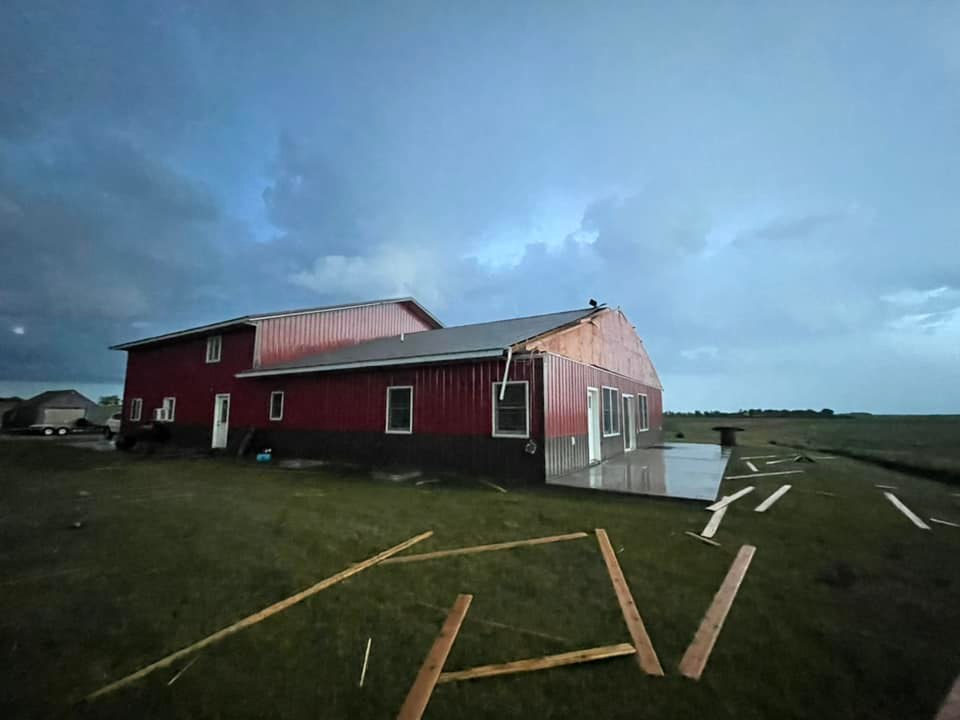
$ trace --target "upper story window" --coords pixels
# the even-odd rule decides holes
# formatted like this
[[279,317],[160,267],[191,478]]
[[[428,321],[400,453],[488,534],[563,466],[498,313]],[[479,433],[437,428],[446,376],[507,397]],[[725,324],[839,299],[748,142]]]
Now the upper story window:
[[620,434],[620,410],[618,397],[619,392],[616,388],[608,387],[602,387],[602,404],[603,432],[604,436],[615,436]]
[[269,419],[272,421],[279,421],[283,419],[284,403],[284,391],[273,391],[270,396],[270,400]]
[[220,362],[221,358],[222,336],[218,335],[207,337],[206,350],[206,363],[213,363]]
[[138,421],[141,419],[142,407],[142,398],[133,398],[130,403],[129,414],[129,419],[132,421]]
[[493,437],[529,437],[529,402],[528,383],[524,381],[507,382],[501,400],[501,393],[502,383],[493,383]]
[[648,400],[646,395],[638,395],[639,425],[639,431],[645,431],[649,429]]
[[386,433],[412,434],[412,410],[413,386],[392,386],[387,388]]

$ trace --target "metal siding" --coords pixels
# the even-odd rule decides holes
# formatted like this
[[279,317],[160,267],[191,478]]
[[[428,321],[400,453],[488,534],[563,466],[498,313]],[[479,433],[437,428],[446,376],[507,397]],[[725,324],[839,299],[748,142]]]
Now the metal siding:
[[311,354],[382,337],[433,329],[424,319],[407,304],[394,303],[271,318],[258,321],[257,353],[255,359],[256,366],[290,361]]
[[[658,437],[662,426],[662,394],[660,390],[625,377],[554,354],[548,354],[544,359],[548,383],[545,389],[545,404],[549,411],[545,419],[545,463],[547,477],[560,475],[588,466],[587,388],[615,387],[621,392],[618,401],[622,403],[622,394],[647,394],[648,400],[649,432],[637,432],[638,446],[649,444]],[[601,439],[601,452],[604,459],[623,452],[622,426],[620,435]]]

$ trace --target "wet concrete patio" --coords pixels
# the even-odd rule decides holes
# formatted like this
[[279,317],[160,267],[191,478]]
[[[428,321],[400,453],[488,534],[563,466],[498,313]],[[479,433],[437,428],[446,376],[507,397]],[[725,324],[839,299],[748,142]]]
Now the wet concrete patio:
[[713,502],[717,497],[720,485],[731,451],[718,445],[687,443],[674,443],[655,447],[638,449],[565,476],[547,479],[547,484],[638,494]]

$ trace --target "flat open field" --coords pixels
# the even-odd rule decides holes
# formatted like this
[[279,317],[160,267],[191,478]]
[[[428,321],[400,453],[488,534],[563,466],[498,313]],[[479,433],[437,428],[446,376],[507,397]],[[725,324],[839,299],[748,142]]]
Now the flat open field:
[[[723,494],[752,483],[758,489],[729,507],[712,548],[683,534],[702,530],[710,516],[701,504],[551,488],[499,492],[468,480],[417,486],[327,472],[281,470],[227,460],[172,460],[93,452],[53,443],[0,441],[0,717],[394,718],[445,617],[458,592],[475,596],[445,668],[451,670],[631,641],[592,531],[603,526],[611,539],[667,677],[646,677],[631,657],[533,673],[439,685],[425,718],[813,718],[932,719],[960,667],[960,528],[938,525],[921,531],[889,503],[875,484],[897,485],[897,495],[918,514],[960,523],[958,488],[848,459],[772,467],[805,470],[804,474],[724,482]],[[186,659],[86,705],[75,705],[87,694],[355,563],[426,530],[435,534],[406,553],[574,532],[591,532],[585,539],[454,558],[374,567],[217,643]],[[759,548],[700,682],[683,678],[676,668],[739,548],[747,542]],[[779,452],[764,441],[740,449],[727,474],[750,474],[741,457]],[[764,514],[752,510],[784,481],[794,488]],[[357,684],[367,637],[373,640],[365,686]]]

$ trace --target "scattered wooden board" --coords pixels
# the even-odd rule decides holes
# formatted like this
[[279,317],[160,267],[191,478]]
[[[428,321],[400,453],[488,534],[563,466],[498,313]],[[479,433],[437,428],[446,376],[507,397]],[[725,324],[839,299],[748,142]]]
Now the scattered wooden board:
[[451,649],[472,600],[473,595],[461,594],[456,599],[433,645],[428,653],[420,670],[397,716],[397,720],[420,720],[426,708],[433,690],[441,674],[443,666]]
[[879,484],[875,484],[876,489],[877,488],[889,490],[896,490],[899,488],[896,486],[887,485]]
[[960,528],[960,524],[955,523],[936,518],[930,518],[930,521],[939,524],[956,528]]
[[508,491],[504,488],[492,482],[486,480],[480,479],[479,481],[480,483],[498,491],[502,493],[507,493]]
[[767,465],[773,465],[780,464],[788,462],[796,462],[799,458],[799,456],[793,456],[795,457],[783,458],[766,462]]
[[363,687],[368,666],[369,657],[372,643],[372,638],[368,638],[368,642],[367,642],[358,686],[362,688]]
[[890,492],[883,492],[887,499],[917,527],[924,530],[930,530],[930,527],[925,523],[914,513],[898,498]]
[[88,695],[85,700],[89,701],[132,683],[156,670],[170,665],[179,659],[197,650],[207,646],[280,612],[364,570],[409,547],[430,537],[434,532],[427,531],[379,553],[366,560],[325,579],[294,595],[270,606],[208,636],[149,665]]
[[[472,614],[471,619],[471,624],[476,623],[505,630],[516,633],[523,634],[550,640],[563,644],[571,644],[572,641],[568,638],[561,637],[529,629],[485,619],[481,619]],[[449,610],[428,603],[417,601],[418,605],[436,610],[442,613],[446,614]]]
[[764,512],[770,508],[774,503],[791,489],[791,485],[788,484],[781,487],[755,508],[755,512]]
[[702,535],[699,535],[690,531],[685,531],[685,535],[687,535],[702,542],[716,547],[721,547],[720,543],[717,542]]
[[538,658],[521,660],[505,663],[480,666],[465,670],[441,673],[439,683],[458,681],[540,670],[635,654],[637,650],[628,643],[594,648]]
[[631,594],[625,578],[605,530],[597,528],[596,533],[600,549],[604,560],[628,630],[632,638],[640,668],[648,674],[659,676],[664,674],[660,663]]
[[679,666],[680,673],[691,679],[698,680],[702,674],[737,593],[757,548],[750,545],[743,545],[739,551],[703,619],[690,646],[686,650]]
[[751,471],[755,473],[759,471],[756,465],[752,462],[748,460],[749,461],[745,461],[745,463]]
[[816,494],[826,496],[832,497],[836,497],[836,493],[829,492],[823,491],[816,491]]
[[167,683],[168,686],[171,686],[181,676],[199,659],[200,655],[197,655],[171,678]]
[[764,477],[784,475],[804,473],[804,470],[792,470],[788,471],[782,471],[772,472],[733,476],[727,476],[723,479],[729,480],[744,479],[750,479],[758,477]]
[[960,717],[960,677],[958,677],[944,701],[935,719],[936,720],[958,720]]
[[588,537],[588,533],[581,532],[492,544],[449,549],[413,555],[393,557],[381,564],[390,564],[414,562],[452,556],[510,549],[524,546],[545,544]]
[[782,458],[782,455],[764,455],[762,456],[747,456],[739,458],[742,460],[754,460],[761,459],[778,458]]
[[754,486],[748,486],[733,494],[725,497],[713,504],[706,507],[706,510],[713,512],[724,508],[738,499],[748,494],[754,490]]
[[[724,506],[714,512],[701,534],[702,537],[707,538],[712,538],[714,537],[727,510],[727,506]],[[726,500],[727,498],[722,499]]]
[[415,482],[415,486],[419,486],[441,482],[441,478],[436,478],[430,479],[419,480]]

